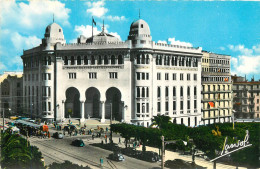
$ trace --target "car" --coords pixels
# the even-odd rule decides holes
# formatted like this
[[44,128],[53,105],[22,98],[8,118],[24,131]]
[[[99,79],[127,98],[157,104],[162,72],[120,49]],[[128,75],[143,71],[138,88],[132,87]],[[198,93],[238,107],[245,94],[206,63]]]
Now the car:
[[112,160],[119,161],[124,161],[125,160],[124,156],[120,153],[115,152],[111,154],[110,153],[108,158]]
[[53,134],[53,137],[59,139],[63,139],[63,137],[64,137],[62,133],[56,132]]
[[122,153],[128,156],[132,157],[136,156],[137,152],[136,149],[129,147],[122,149]]
[[145,151],[147,152],[140,152],[142,153],[138,154],[138,158],[142,160],[152,162],[156,162],[160,160],[160,158],[158,154],[158,153],[150,151]]
[[77,140],[72,141],[72,145],[79,147],[84,147],[85,145],[83,141],[84,140],[79,139],[75,139]]

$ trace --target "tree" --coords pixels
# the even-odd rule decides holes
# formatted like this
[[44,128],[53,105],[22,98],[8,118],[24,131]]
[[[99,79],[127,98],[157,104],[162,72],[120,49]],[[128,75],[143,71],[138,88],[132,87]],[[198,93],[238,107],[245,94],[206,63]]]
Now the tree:
[[171,123],[171,118],[169,116],[161,115],[156,115],[158,116],[154,116],[152,120],[152,125],[157,125],[157,128],[162,129],[168,124]]

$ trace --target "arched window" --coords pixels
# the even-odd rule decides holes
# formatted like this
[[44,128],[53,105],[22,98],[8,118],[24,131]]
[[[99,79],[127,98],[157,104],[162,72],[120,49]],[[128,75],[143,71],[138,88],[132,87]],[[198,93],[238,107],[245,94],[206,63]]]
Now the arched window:
[[88,60],[87,56],[84,56],[84,65],[88,65]]
[[173,90],[173,95],[175,98],[176,94],[176,87],[174,85]]
[[180,90],[180,96],[183,96],[183,87],[181,87]]
[[197,89],[195,85],[194,90],[194,96],[198,95],[197,94]]
[[167,93],[169,93],[168,88],[167,86],[165,89],[165,97],[168,97],[169,94]]
[[141,97],[140,96],[140,89],[141,88],[137,87],[137,98]]
[[147,86],[146,91],[146,97],[149,97],[149,88]]
[[161,94],[160,87],[157,87],[157,97],[161,97]]
[[71,56],[71,65],[74,65],[75,63],[74,56]]
[[111,65],[114,65],[115,63],[115,56],[113,54],[111,57]]
[[146,55],[142,54],[141,64],[145,64],[145,56]]
[[156,65],[159,65],[159,56],[157,54],[156,59]]
[[95,58],[92,54],[91,59],[91,65],[95,65]]
[[104,56],[104,64],[107,65],[108,63],[108,57],[106,56]]
[[144,99],[145,95],[145,89],[146,88],[142,87],[142,96]]
[[118,64],[123,64],[123,59],[122,55],[119,55],[118,58]]
[[[43,59],[44,65],[47,65],[47,57],[44,57]],[[29,62],[27,60],[27,67],[29,67]]]
[[51,65],[51,58],[52,57],[48,56],[48,65]]
[[68,60],[67,56],[65,56],[64,61],[64,65],[68,65]]
[[140,64],[140,55],[137,55],[136,61],[138,61],[135,63]]
[[149,64],[149,55],[146,55],[146,64]]
[[187,90],[187,95],[190,96],[190,87],[188,85]]
[[101,65],[102,61],[102,57],[100,55],[98,58],[98,65]]
[[77,58],[77,65],[81,65],[81,57],[79,55]]

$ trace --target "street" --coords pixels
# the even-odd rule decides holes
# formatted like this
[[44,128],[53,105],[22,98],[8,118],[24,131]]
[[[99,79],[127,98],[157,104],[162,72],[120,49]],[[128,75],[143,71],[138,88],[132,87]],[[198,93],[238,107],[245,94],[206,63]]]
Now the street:
[[[31,145],[37,146],[42,153],[45,160],[45,165],[48,165],[54,162],[58,162],[60,163],[66,160],[70,161],[73,163],[85,166],[86,165],[92,168],[100,168],[100,158],[103,158],[104,160],[103,168],[120,168],[137,169],[135,168],[142,169],[146,169],[150,168],[151,169],[160,168],[160,162],[155,163],[151,163],[139,160],[126,156],[125,156],[125,161],[121,162],[112,161],[107,159],[108,155],[113,152],[89,145],[93,143],[99,143],[101,142],[100,138],[96,138],[92,141],[91,136],[75,136],[71,137],[65,136],[64,139],[56,139],[52,138],[48,139],[41,139],[36,137],[30,138]],[[77,138],[82,138],[86,146],[84,147],[76,147],[71,145],[71,142]],[[110,165],[108,164],[109,160]]]

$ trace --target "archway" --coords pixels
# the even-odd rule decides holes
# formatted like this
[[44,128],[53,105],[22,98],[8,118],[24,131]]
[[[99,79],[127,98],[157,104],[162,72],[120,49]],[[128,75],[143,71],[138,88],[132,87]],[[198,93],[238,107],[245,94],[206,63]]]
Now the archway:
[[75,88],[73,87],[71,87],[67,89],[66,92],[65,110],[65,118],[69,118],[70,117],[75,118],[79,118],[81,117],[80,112],[80,100],[79,102],[80,95],[79,91]]
[[91,87],[87,89],[85,93],[86,99],[86,115],[84,116],[88,117],[88,116],[96,118],[100,118],[101,115],[100,110],[100,93],[98,89],[94,87]]
[[111,105],[112,107],[112,119],[117,119],[115,120],[121,121],[122,119],[122,113],[123,104],[121,100],[121,94],[120,90],[114,87],[110,87],[106,92],[106,110],[105,117],[110,119],[111,117]]

